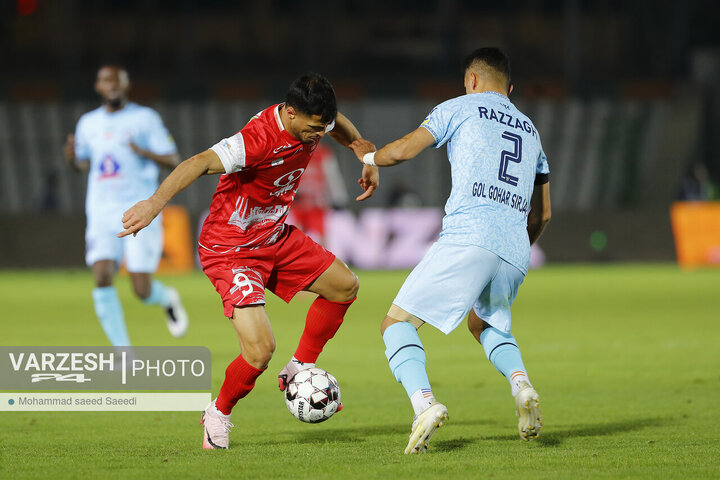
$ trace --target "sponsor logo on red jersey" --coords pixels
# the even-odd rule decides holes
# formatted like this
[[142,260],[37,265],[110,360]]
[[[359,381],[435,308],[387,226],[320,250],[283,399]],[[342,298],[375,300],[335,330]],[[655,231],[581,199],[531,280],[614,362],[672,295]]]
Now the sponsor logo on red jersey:
[[303,144],[283,129],[276,105],[263,111],[243,128],[237,135],[242,135],[242,168],[233,173],[222,175],[212,201],[209,214],[204,224],[200,239],[202,244],[211,248],[215,246],[255,247],[274,243],[285,228],[284,223],[303,174],[317,144]]

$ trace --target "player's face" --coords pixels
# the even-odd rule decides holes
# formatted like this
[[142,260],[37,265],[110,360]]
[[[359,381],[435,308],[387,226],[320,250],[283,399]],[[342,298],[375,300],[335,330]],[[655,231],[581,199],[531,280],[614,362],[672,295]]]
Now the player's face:
[[103,102],[114,108],[118,108],[124,104],[127,99],[127,93],[129,89],[129,79],[126,71],[116,67],[107,66],[99,69],[95,85],[95,90],[102,97]]
[[320,115],[306,115],[288,108],[288,112],[290,117],[290,133],[304,143],[311,143],[318,142],[325,133],[328,123],[322,122]]

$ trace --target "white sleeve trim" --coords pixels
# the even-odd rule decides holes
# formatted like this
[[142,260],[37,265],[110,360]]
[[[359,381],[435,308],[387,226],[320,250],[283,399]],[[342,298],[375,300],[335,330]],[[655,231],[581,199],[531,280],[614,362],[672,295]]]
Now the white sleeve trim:
[[239,132],[233,136],[225,138],[210,148],[217,154],[221,161],[227,174],[233,173],[239,171],[245,167],[246,155],[242,134]]
[[325,133],[327,133],[331,131],[335,128],[335,125],[336,123],[334,119],[332,122],[327,125],[325,129]]

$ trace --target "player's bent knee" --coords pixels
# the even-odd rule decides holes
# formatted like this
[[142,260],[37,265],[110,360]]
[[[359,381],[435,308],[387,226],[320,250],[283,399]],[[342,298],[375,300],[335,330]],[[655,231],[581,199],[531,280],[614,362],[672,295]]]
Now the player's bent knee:
[[346,295],[347,299],[344,301],[350,301],[356,297],[359,290],[359,278],[354,273],[350,272],[351,278],[351,283]]
[[328,292],[328,295],[323,295],[326,300],[333,302],[344,303],[352,301],[357,295],[359,288],[359,279],[354,273],[348,270],[347,275],[343,278],[341,282],[338,282],[332,292]]
[[242,355],[246,362],[252,366],[261,370],[267,368],[275,350],[275,341],[265,341],[243,349]]
[[150,296],[151,290],[151,289],[143,286],[133,285],[133,289],[135,294],[140,300],[144,300],[148,298]]
[[392,325],[396,323],[399,323],[400,321],[394,318],[387,315],[386,315],[384,319],[381,324],[381,328],[380,331],[381,335],[384,335],[386,329]]
[[94,274],[95,285],[100,288],[105,287],[111,286],[113,283],[114,276],[112,271],[95,271]]
[[356,298],[357,294],[359,290],[359,279],[354,273],[350,272],[351,277],[348,284],[339,294],[343,297],[335,301],[342,303],[348,302]]
[[472,309],[468,317],[468,329],[478,342],[480,342],[480,337],[485,328],[489,326],[486,322],[477,316]]

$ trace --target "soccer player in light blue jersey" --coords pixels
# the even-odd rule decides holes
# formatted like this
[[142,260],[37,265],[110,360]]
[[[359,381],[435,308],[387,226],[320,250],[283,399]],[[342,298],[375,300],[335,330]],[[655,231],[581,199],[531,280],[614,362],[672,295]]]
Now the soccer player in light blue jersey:
[[130,341],[124,319],[123,310],[113,283],[114,276],[123,258],[129,272],[135,294],[146,304],[160,306],[166,310],[166,322],[171,334],[177,337],[183,336],[187,330],[188,318],[177,291],[152,278],[162,255],[162,222],[155,222],[135,237],[117,238],[116,234],[122,230],[122,215],[130,206],[152,194],[158,186],[159,166],[174,167],[180,160],[175,144],[157,112],[150,108],[129,102],[127,96],[130,86],[128,74],[122,67],[107,65],[99,69],[94,89],[102,98],[102,106],[81,116],[74,135],[69,135],[65,147],[65,157],[69,164],[78,171],[89,171],[86,201],[86,263],[92,268],[95,284],[92,294],[95,310],[104,332],[113,346],[129,346]]
[[452,190],[447,203],[440,237],[405,281],[381,325],[381,329],[391,370],[410,398],[415,414],[406,454],[424,452],[432,435],[448,417],[447,407],[435,400],[425,368],[426,356],[417,329],[426,322],[448,334],[458,326],[467,314],[469,331],[482,345],[489,360],[509,381],[519,417],[519,433],[524,440],[533,440],[543,427],[538,395],[531,384],[516,340],[511,333],[510,307],[528,270],[531,244],[537,240],[550,219],[549,171],[538,133],[531,121],[508,100],[511,89],[509,59],[498,48],[481,48],[472,53],[465,62],[464,83],[466,94],[439,104],[416,130],[376,151],[374,145],[366,140],[356,140],[351,147],[364,164],[391,166],[414,157],[429,146],[440,147],[446,144],[452,175]]

